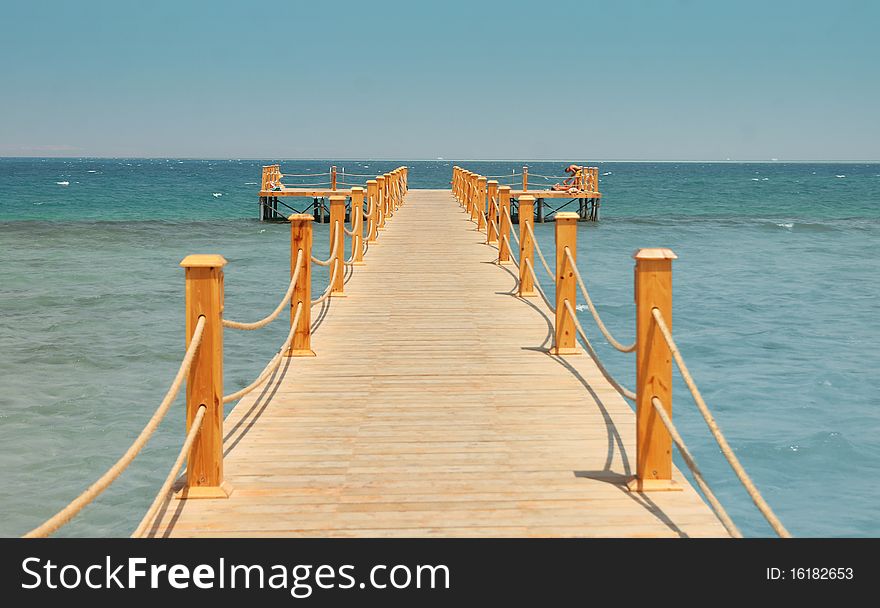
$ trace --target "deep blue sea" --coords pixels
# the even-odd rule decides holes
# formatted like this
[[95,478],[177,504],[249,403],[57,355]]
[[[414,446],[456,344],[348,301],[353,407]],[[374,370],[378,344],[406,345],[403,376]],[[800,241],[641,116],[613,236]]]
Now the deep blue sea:
[[[634,338],[632,252],[639,247],[664,246],[674,249],[674,333],[694,376],[734,449],[783,522],[797,536],[880,536],[880,487],[872,481],[880,467],[880,398],[872,384],[880,374],[880,164],[741,163],[638,163],[600,162],[601,222],[579,225],[578,261],[605,322],[623,341]],[[0,159],[0,536],[19,535],[41,522],[90,484],[128,447],[166,391],[182,356],[184,296],[181,258],[190,253],[220,253],[226,257],[226,308],[232,318],[256,319],[274,307],[288,282],[289,231],[285,225],[257,221],[261,160]],[[118,482],[60,533],[64,535],[128,535],[144,513],[177,453],[183,437],[183,411],[180,399],[148,446]],[[673,416],[713,488],[746,535],[771,533],[723,459],[684,387],[677,380]],[[226,332],[225,386],[230,390],[250,383],[286,336],[286,323],[276,323],[259,332]],[[406,163],[412,188],[448,187],[452,161],[336,161],[348,173],[377,174]],[[634,360],[607,347],[585,311],[581,318],[609,369],[627,385],[634,386]],[[523,162],[456,162],[472,170],[495,176],[520,169]],[[280,161],[287,173],[327,172],[331,161]],[[565,163],[528,163],[533,174],[558,175]],[[544,251],[553,251],[552,224],[535,226]],[[325,225],[316,227],[316,249],[327,249]],[[316,290],[328,279],[324,268],[315,272]]]

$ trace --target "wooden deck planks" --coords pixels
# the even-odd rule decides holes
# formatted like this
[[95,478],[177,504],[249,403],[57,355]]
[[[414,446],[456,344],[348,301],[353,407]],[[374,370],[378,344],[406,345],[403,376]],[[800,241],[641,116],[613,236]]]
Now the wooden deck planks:
[[547,354],[553,319],[538,299],[515,298],[515,268],[493,264],[496,253],[445,190],[410,190],[406,205],[395,214],[345,286],[346,297],[333,300],[311,343],[318,357],[289,359],[268,386],[242,399],[226,420],[226,478],[235,490],[228,500],[169,501],[152,526],[153,536],[725,536],[724,528],[679,472],[674,472],[684,491],[640,495],[628,492],[622,484],[633,471],[635,417],[631,409],[609,385],[588,356],[553,357]]

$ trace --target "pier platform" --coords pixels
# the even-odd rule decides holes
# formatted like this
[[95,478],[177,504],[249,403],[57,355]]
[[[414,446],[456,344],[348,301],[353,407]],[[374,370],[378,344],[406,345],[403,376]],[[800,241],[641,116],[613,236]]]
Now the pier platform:
[[324,301],[310,345],[318,356],[286,358],[264,386],[241,399],[223,423],[223,470],[229,498],[179,500],[169,497],[146,527],[146,536],[322,536],[365,537],[416,536],[467,537],[538,536],[683,537],[728,536],[718,519],[677,469],[672,472],[679,491],[638,493],[625,485],[635,472],[636,419],[633,410],[605,378],[589,355],[550,355],[555,319],[541,299],[517,297],[517,269],[497,262],[498,252],[458,205],[449,190],[410,190],[377,241],[369,244],[365,264],[348,273],[344,296]]

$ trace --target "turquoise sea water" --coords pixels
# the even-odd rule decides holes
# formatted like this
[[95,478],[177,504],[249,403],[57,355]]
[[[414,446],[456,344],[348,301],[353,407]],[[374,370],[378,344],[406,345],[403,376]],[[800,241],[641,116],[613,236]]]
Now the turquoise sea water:
[[[631,253],[640,246],[668,246],[679,255],[674,267],[674,333],[697,382],[733,447],[778,515],[796,536],[880,536],[880,489],[870,481],[880,466],[880,400],[872,385],[880,370],[878,307],[880,224],[880,164],[600,163],[602,212],[600,223],[579,225],[579,264],[607,325],[624,341],[634,337]],[[19,535],[45,519],[91,483],[125,450],[154,410],[177,368],[183,349],[183,271],[176,265],[188,253],[222,253],[229,261],[226,278],[227,310],[232,318],[255,319],[273,307],[286,286],[289,250],[287,226],[256,221],[260,161],[212,160],[0,159],[0,526],[0,535]],[[150,444],[118,482],[60,533],[64,535],[126,535],[135,527],[172,463],[183,437],[182,403],[178,401]],[[681,382],[676,382],[674,415],[683,435],[719,497],[748,536],[771,533],[720,455]],[[249,384],[285,337],[285,323],[276,323],[260,332],[226,332],[225,386],[230,389]],[[634,384],[634,360],[606,346],[585,311],[581,318],[609,369],[630,387]],[[410,187],[448,187],[452,162],[403,162],[410,166]],[[335,163],[353,173],[380,174],[402,162],[355,161]],[[459,162],[463,166],[492,176],[518,169],[522,163]],[[325,172],[331,162],[281,162],[290,173]],[[533,174],[558,175],[564,163],[529,163]],[[553,251],[552,224],[535,226],[543,249]],[[326,226],[316,227],[317,251],[327,248]],[[316,268],[315,289],[327,282],[326,271]]]

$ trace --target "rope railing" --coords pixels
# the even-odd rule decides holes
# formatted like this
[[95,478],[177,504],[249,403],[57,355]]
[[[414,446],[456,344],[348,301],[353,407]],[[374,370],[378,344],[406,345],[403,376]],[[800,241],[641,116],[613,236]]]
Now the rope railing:
[[[181,497],[224,497],[229,495],[222,481],[222,457],[222,444],[211,444],[200,431],[210,419],[212,426],[219,414],[222,429],[223,408],[210,408],[207,404],[219,402],[223,404],[238,400],[262,385],[279,367],[284,355],[314,354],[308,347],[309,328],[306,322],[304,345],[298,333],[310,307],[331,296],[341,267],[354,262],[355,254],[347,261],[340,260],[340,221],[335,222],[330,259],[325,262],[311,257],[311,225],[301,217],[291,216],[291,250],[297,252],[291,264],[291,279],[282,300],[270,314],[256,322],[240,322],[222,318],[223,302],[223,266],[228,262],[219,255],[188,255],[180,264],[186,269],[187,325],[188,345],[172,382],[152,416],[128,448],[104,474],[54,515],[24,535],[29,538],[49,536],[66,524],[105,491],[131,464],[152,436],[180,393],[184,379],[188,376],[187,407],[188,430],[180,450],[157,495],[131,536],[143,536],[170,492],[185,462],[195,449],[206,450],[204,458],[187,463],[187,485]],[[291,316],[291,328],[281,348],[251,384],[228,395],[210,394],[223,384],[213,382],[222,366],[222,329],[257,330],[274,321],[295,297],[297,301]],[[328,288],[318,300],[304,301],[296,289],[308,275],[304,269],[311,263],[327,265],[335,261]],[[401,167],[388,174],[388,196],[395,210],[401,206],[406,188],[406,167]],[[283,177],[313,177],[327,174],[282,174],[278,165],[263,166],[262,190],[284,185],[279,181]],[[331,197],[331,211],[344,219],[345,197]],[[346,230],[343,224],[341,228],[348,236],[361,238],[355,230]],[[371,195],[367,217],[374,211],[375,203]],[[362,254],[369,246],[363,241],[358,252]],[[335,182],[335,166],[329,174]],[[358,204],[363,204],[362,192]],[[300,232],[295,228],[299,221]]]
[[522,262],[531,274],[535,289],[538,293],[552,314],[556,314],[556,307],[550,300],[542,288],[538,280],[531,261],[526,257]]
[[610,373],[601,362],[582,326],[570,301],[566,299],[564,302],[565,310],[573,322],[578,333],[585,344],[586,348],[604,376],[619,393],[626,398],[635,401],[637,397],[636,393],[620,384]]
[[[508,221],[508,225],[513,225],[512,219],[510,215],[508,207],[504,207],[504,214]],[[517,244],[520,245],[520,239],[518,235],[517,235],[515,231],[511,231],[510,233],[513,237]]]
[[333,244],[333,248],[331,250],[329,258],[326,260],[321,260],[314,256],[310,256],[311,262],[323,267],[330,266],[336,258],[337,254],[338,245],[336,237],[337,235],[338,225],[334,225],[334,228],[331,240]]
[[595,307],[575,262],[570,251],[567,247],[564,253],[577,281],[582,294],[589,309],[595,321],[597,326],[610,345],[619,351],[626,353],[635,351],[637,346],[636,341],[629,345],[625,345],[614,338],[605,325]]
[[[525,225],[528,231],[535,250],[543,266],[547,273],[554,282],[556,279],[556,275],[549,265],[545,257],[538,241],[535,235],[531,222],[526,222]],[[573,268],[574,264],[572,264]]]
[[791,534],[787,530],[764,499],[728,443],[707,406],[683,359],[660,310],[653,307],[651,314],[670,351],[683,379],[710,431],[728,462],[756,506],[776,533],[782,538],[790,538]]
[[165,501],[195,440],[201,428],[207,408],[204,404],[200,405],[176,459],[152,504],[131,536],[133,539],[143,536],[149,524],[153,519],[161,506]]
[[[636,441],[639,454],[635,479],[628,485],[631,490],[641,492],[668,489],[675,484],[671,478],[673,467],[670,450],[663,447],[666,440],[675,445],[702,494],[726,531],[738,539],[742,534],[713,492],[671,418],[672,358],[721,451],[754,503],[775,532],[783,538],[791,536],[764,499],[727,442],[701,395],[675,343],[665,318],[671,314],[671,261],[677,257],[668,249],[640,249],[635,255],[637,340],[626,345],[614,337],[599,314],[576,262],[577,214],[560,212],[556,216],[556,248],[563,253],[557,272],[553,271],[538,242],[531,221],[523,221],[522,208],[531,212],[534,197],[521,197],[520,238],[513,232],[501,235],[498,224],[490,220],[487,225],[499,235],[499,262],[505,247],[512,251],[510,237],[521,244],[517,296],[524,297],[539,295],[550,312],[556,316],[552,353],[558,355],[572,355],[582,351],[576,347],[580,341],[602,375],[620,395],[636,403]],[[582,296],[600,332],[612,347],[621,352],[636,352],[637,391],[626,388],[613,377],[599,358],[579,319],[575,304],[578,291]],[[483,176],[455,167],[453,174],[453,191],[460,204],[475,220],[479,215],[483,194]],[[555,304],[548,298],[535,272],[533,257],[535,251],[556,287]],[[498,187],[494,182],[490,185],[489,204],[508,230],[512,223],[509,207],[499,205],[499,200],[491,195]],[[585,167],[576,185],[596,187],[596,167]],[[656,434],[658,426],[651,417],[656,414],[663,426],[666,439]],[[566,179],[570,178],[532,174],[537,179]],[[493,245],[491,232],[488,244]]]
[[660,398],[652,397],[651,402],[652,406],[666,428],[679,451],[685,463],[693,475],[698,486],[723,525],[733,538],[743,538],[741,533],[715,495],[712,491],[674,424],[665,409]]
[[298,280],[302,267],[303,259],[303,251],[300,249],[297,254],[295,265],[295,270],[286,293],[274,311],[267,316],[260,320],[252,323],[237,322],[225,319],[222,320],[223,326],[228,328],[242,330],[255,330],[263,328],[276,319],[289,303]]
[[303,309],[302,303],[298,303],[291,325],[287,338],[278,352],[268,363],[253,382],[245,387],[228,395],[224,395],[221,402],[224,404],[237,400],[251,392],[263,384],[279,366],[283,357],[284,352],[287,351],[293,338],[295,332]]
[[103,492],[127,468],[150,438],[168,411],[172,403],[177,396],[201,343],[205,327],[205,316],[200,316],[195,327],[188,347],[172,383],[156,410],[141,432],[122,456],[96,481],[66,506],[42,524],[25,534],[25,538],[45,537],[53,533],[68,522]]
[[322,295],[315,299],[311,299],[311,306],[314,306],[326,300],[331,295],[333,286],[335,282],[338,275],[338,265],[334,265],[327,288],[325,290]]

